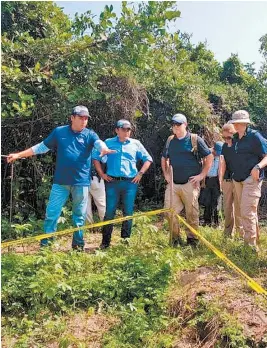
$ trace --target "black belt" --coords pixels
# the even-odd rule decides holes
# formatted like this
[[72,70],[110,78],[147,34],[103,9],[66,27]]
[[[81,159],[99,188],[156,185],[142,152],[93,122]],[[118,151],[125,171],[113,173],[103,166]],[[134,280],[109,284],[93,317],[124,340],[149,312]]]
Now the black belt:
[[133,178],[123,177],[115,177],[108,175],[110,177],[115,181],[129,181],[133,180]]
[[228,182],[232,182],[232,179],[224,179],[224,181]]

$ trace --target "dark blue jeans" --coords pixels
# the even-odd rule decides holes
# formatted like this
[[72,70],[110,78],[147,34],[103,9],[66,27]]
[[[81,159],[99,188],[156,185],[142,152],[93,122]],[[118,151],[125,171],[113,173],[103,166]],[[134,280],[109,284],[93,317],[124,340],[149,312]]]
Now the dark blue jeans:
[[[138,185],[131,182],[131,180],[127,180],[123,181],[114,181],[105,183],[106,189],[106,211],[104,221],[110,220],[114,218],[116,211],[120,198],[122,202],[122,208],[123,216],[133,215],[134,207],[134,203],[136,196]],[[102,230],[103,237],[102,244],[109,246],[110,244],[113,226],[112,224],[104,226]],[[121,235],[122,238],[129,238],[131,234],[132,220],[122,222]]]

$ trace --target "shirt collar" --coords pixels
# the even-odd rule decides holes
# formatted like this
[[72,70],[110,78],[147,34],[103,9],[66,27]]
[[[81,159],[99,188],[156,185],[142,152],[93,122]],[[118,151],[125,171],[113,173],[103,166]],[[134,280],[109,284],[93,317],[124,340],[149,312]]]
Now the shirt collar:
[[115,137],[115,138],[117,142],[119,142],[121,144],[127,144],[131,142],[131,138],[130,138],[127,140],[123,142],[120,141],[118,136]]
[[70,124],[69,127],[69,128],[72,133],[78,135],[79,134],[83,134],[85,132],[86,128],[87,127],[84,128],[80,131],[74,131],[71,126]]
[[186,134],[183,138],[181,138],[179,139],[176,135],[175,133],[174,136],[174,137],[179,140],[182,140],[188,137],[189,135],[190,137],[190,134],[188,130]]
[[244,137],[251,133],[251,128],[247,127],[243,136],[241,139],[240,139],[239,138],[239,135],[238,132],[233,135],[233,138],[238,140],[238,138],[240,140],[243,138]]

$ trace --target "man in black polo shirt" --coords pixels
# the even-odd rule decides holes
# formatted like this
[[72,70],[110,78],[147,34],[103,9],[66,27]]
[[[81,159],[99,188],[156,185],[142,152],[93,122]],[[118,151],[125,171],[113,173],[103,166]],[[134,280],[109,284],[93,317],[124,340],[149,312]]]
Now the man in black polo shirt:
[[250,123],[249,113],[244,110],[239,110],[234,113],[230,122],[233,124],[237,133],[233,136],[233,145],[235,152],[233,164],[233,172],[234,186],[237,196],[238,206],[237,204],[238,213],[241,217],[244,230],[244,239],[245,243],[253,247],[257,250],[257,242],[259,235],[257,209],[261,193],[262,180],[264,175],[263,169],[267,164],[267,140],[257,131],[253,130],[248,127]]
[[[213,157],[208,147],[205,143],[203,139],[198,136],[196,137],[197,147],[197,153],[194,153],[192,143],[193,134],[190,134],[187,130],[187,118],[182,114],[175,114],[172,119],[172,128],[174,136],[170,142],[167,141],[162,155],[161,164],[164,176],[168,184],[165,193],[165,207],[169,209],[171,193],[173,196],[173,207],[178,215],[185,208],[187,222],[194,228],[198,230],[199,222],[199,208],[198,199],[200,188],[200,181],[205,178],[212,164]],[[180,236],[179,225],[175,218],[174,222],[173,237],[174,237],[173,244],[176,245],[180,242]],[[169,163],[173,168],[174,192],[171,192],[170,188]],[[187,232],[187,243],[193,245],[197,242],[192,232]],[[204,158],[204,164],[203,169],[200,162],[200,158]]]

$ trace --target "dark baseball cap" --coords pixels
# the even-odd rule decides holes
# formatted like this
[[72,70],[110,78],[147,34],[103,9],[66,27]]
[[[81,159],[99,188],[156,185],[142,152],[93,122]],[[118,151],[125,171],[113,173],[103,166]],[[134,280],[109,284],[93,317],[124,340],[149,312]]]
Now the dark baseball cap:
[[118,121],[117,120],[116,127],[117,128],[128,128],[132,129],[132,125],[131,124],[128,120],[122,119]]
[[77,105],[79,106],[74,107],[72,111],[72,115],[83,116],[91,117],[90,116],[89,112],[87,108],[87,107],[81,105]]

